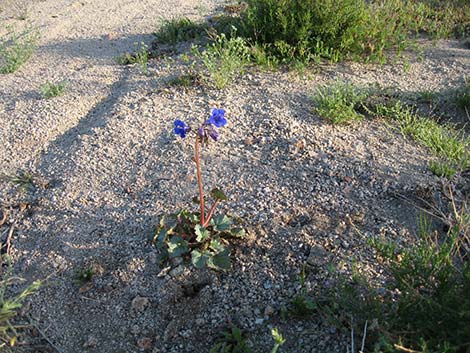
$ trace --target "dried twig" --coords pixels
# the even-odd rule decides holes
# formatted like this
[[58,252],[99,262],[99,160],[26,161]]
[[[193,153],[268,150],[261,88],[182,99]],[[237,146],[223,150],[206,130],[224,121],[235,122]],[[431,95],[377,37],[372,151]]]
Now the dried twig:
[[395,348],[401,351],[409,353],[420,353],[419,351],[413,350],[405,347],[398,344],[394,344],[394,348]]
[[365,344],[367,333],[368,321],[366,320],[364,328],[362,341],[360,353],[363,353],[364,352]]
[[63,351],[54,344],[46,335],[38,326],[38,325],[34,323],[31,317],[29,317],[29,321],[31,326],[35,328],[44,340],[48,342],[48,343],[55,351],[59,353],[63,353]]
[[7,217],[7,213],[5,209],[3,207],[0,211],[2,214],[2,219],[0,221],[0,226],[2,226],[6,221]]

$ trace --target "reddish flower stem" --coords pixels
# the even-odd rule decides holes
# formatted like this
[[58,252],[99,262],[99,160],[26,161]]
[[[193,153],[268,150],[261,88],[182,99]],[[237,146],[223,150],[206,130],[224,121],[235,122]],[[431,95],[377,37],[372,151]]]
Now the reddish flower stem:
[[204,226],[205,222],[205,215],[204,196],[202,180],[200,164],[199,153],[199,137],[200,136],[196,135],[195,150],[195,160],[197,171],[197,178],[199,190],[200,208],[200,224]]
[[206,220],[204,224],[203,225],[202,223],[203,227],[207,227],[212,217],[216,207],[218,205],[219,201],[218,198],[214,203],[209,212]]

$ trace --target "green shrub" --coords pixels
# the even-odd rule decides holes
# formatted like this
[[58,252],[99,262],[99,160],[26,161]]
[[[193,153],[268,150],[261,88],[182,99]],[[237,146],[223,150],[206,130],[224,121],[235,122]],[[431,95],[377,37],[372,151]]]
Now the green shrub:
[[319,56],[335,61],[346,58],[363,59],[384,62],[386,49],[397,48],[399,53],[411,44],[410,39],[414,34],[425,32],[434,38],[448,37],[452,34],[465,32],[470,22],[470,4],[453,1],[446,3],[435,1],[399,0],[379,1],[351,0],[248,0],[248,7],[242,16],[244,33],[256,43],[268,46],[272,52],[286,61],[294,57],[302,59]]
[[315,106],[314,109],[320,116],[329,120],[334,124],[346,124],[355,121],[360,120],[365,116],[359,112],[359,111],[368,95],[366,91],[358,88],[348,83],[338,82],[327,86],[320,87],[316,92],[312,98]]
[[415,243],[399,249],[394,242],[380,239],[372,239],[369,244],[376,250],[383,262],[389,278],[385,290],[375,289],[364,276],[348,281],[340,277],[334,280],[334,284],[325,290],[324,298],[319,301],[318,312],[340,327],[351,331],[351,324],[355,333],[360,332],[366,320],[370,323],[367,337],[369,343],[367,351],[382,352],[457,353],[470,352],[470,263],[461,259],[461,232],[459,226],[454,226],[447,236],[440,238],[429,230],[421,231],[419,239]]
[[13,31],[4,38],[0,38],[0,73],[3,74],[12,73],[16,71],[31,57],[38,45],[39,35],[37,31],[33,29],[29,29],[19,34]]
[[219,89],[226,87],[230,82],[234,80],[236,76],[242,74],[246,65],[250,62],[250,48],[244,39],[233,35],[229,38],[223,33],[216,36],[213,43],[208,44],[201,53],[197,47],[193,46],[192,51],[198,61],[199,60],[205,69],[202,73],[210,83]]
[[209,27],[207,23],[200,23],[194,22],[188,18],[183,18],[167,20],[162,20],[162,23],[159,29],[155,34],[156,36],[157,42],[172,44],[176,44],[177,42],[193,40],[204,35]]
[[67,85],[68,84],[64,81],[56,83],[53,83],[48,81],[43,85],[41,87],[41,93],[44,98],[48,99],[54,97],[60,96],[61,95],[65,92]]

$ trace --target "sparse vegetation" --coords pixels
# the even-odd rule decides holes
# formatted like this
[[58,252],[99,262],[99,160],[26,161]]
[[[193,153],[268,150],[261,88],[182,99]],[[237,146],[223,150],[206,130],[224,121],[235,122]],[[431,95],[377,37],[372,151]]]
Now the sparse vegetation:
[[30,172],[26,171],[20,171],[18,174],[14,175],[0,175],[0,180],[6,181],[16,185],[19,190],[24,192],[27,191],[34,191],[35,187],[34,178],[32,174]]
[[150,57],[148,46],[143,42],[138,43],[134,43],[135,49],[134,54],[127,52],[120,56],[115,59],[121,65],[128,65],[139,64],[139,65],[143,74],[148,74],[148,61]]
[[162,43],[175,44],[182,41],[188,41],[196,39],[201,37],[205,35],[209,27],[207,23],[198,23],[193,21],[188,18],[178,18],[180,19],[163,20],[159,29],[155,34],[158,42]]
[[439,177],[444,177],[448,179],[449,179],[456,173],[456,169],[451,165],[449,163],[437,161],[430,161],[429,167],[432,173]]
[[9,255],[1,255],[0,260],[1,265],[7,265],[3,269],[0,278],[0,348],[11,347],[15,346],[17,340],[18,332],[17,333],[18,326],[11,322],[18,314],[18,310],[22,307],[24,300],[38,290],[42,283],[40,280],[35,281],[17,294],[13,294],[8,291],[9,287],[18,282],[22,281],[21,279],[12,275],[13,269]]
[[62,95],[65,91],[67,87],[67,83],[64,81],[56,83],[55,83],[48,81],[43,85],[41,87],[41,93],[43,97],[47,99],[55,97]]
[[307,275],[305,266],[303,266],[300,274],[298,278],[300,286],[299,293],[292,299],[291,303],[291,307],[289,313],[295,317],[304,318],[308,317],[314,313],[317,309],[315,301],[309,296],[305,286],[306,275]]
[[254,352],[250,349],[245,336],[242,332],[238,327],[233,326],[229,331],[223,332],[223,335],[215,345],[211,348],[210,353],[252,353]]
[[348,83],[338,82],[319,88],[311,99],[313,99],[315,112],[321,116],[329,120],[334,124],[346,124],[363,119],[364,115],[359,112],[368,95],[366,91],[358,88]]
[[397,122],[401,132],[428,147],[435,155],[443,158],[447,161],[451,163],[457,168],[464,169],[470,166],[470,141],[460,132],[455,130],[452,126],[440,124],[434,120],[420,115],[411,107],[405,105],[399,101],[396,101],[388,104],[380,104],[375,107],[374,115],[387,118]]
[[93,266],[89,265],[91,266],[86,266],[82,268],[77,270],[75,274],[75,280],[78,284],[82,285],[86,283],[90,282],[95,274],[95,270]]
[[347,281],[339,275],[329,280],[334,284],[325,289],[324,298],[318,301],[318,313],[345,330],[349,330],[353,325],[353,332],[360,334],[368,321],[369,325],[367,351],[382,352],[428,352],[433,353],[456,352],[469,352],[470,316],[468,309],[470,305],[470,299],[467,294],[470,289],[470,267],[467,261],[462,261],[462,229],[468,230],[468,226],[456,224],[447,235],[439,237],[437,233],[430,230],[430,222],[420,222],[419,239],[412,245],[399,248],[393,241],[382,239],[371,239],[369,243],[377,252],[386,267],[386,273],[389,277],[385,291],[375,289],[367,278],[357,273],[353,277],[352,281]]
[[466,77],[464,80],[464,83],[461,88],[457,90],[455,97],[455,101],[457,105],[460,109],[465,110],[469,115],[470,111],[470,79]]
[[198,74],[193,72],[188,72],[190,73],[184,73],[173,78],[169,83],[170,86],[177,86],[187,88],[199,85],[201,82],[201,78]]
[[250,50],[245,40],[232,34],[233,35],[229,38],[223,33],[216,37],[215,41],[207,46],[204,50],[200,51],[198,47],[193,46],[192,51],[196,58],[201,63],[204,68],[203,72],[208,82],[220,90],[225,87],[234,80],[236,76],[242,74],[246,65],[250,62]]
[[[255,353],[250,347],[246,335],[242,330],[235,326],[232,326],[232,328],[222,333],[222,336],[212,348],[211,347],[210,353]],[[274,345],[270,353],[277,353],[279,349],[286,341],[282,335],[276,327],[271,330],[271,334],[274,341]]]
[[39,37],[37,30],[29,28],[31,29],[26,30],[21,33],[16,33],[12,28],[9,34],[4,38],[0,38],[0,73],[3,74],[12,73],[18,70],[23,64],[27,62],[37,48]]

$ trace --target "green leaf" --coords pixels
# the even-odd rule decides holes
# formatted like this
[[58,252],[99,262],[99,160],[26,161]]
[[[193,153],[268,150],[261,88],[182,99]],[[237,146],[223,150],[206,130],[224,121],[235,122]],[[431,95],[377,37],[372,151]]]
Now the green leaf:
[[197,268],[203,268],[206,264],[209,257],[207,253],[208,252],[202,252],[196,249],[191,252],[191,261],[193,265]]
[[209,247],[213,250],[218,254],[224,252],[228,252],[225,247],[220,241],[219,239],[212,239],[210,243]]
[[169,235],[170,234],[171,234],[176,226],[177,226],[178,222],[177,223],[177,218],[175,214],[171,214],[167,215],[162,215],[159,222],[160,228],[166,228]]
[[216,254],[209,258],[208,258],[207,262],[207,266],[215,269],[224,270],[229,270],[231,266],[230,261],[228,254],[224,253],[220,253],[222,254]]
[[233,228],[230,230],[230,234],[232,237],[241,238],[245,237],[246,234],[245,229],[244,229],[240,227],[236,227],[238,228]]
[[232,224],[232,222],[230,218],[228,216],[224,215],[220,215],[215,217],[211,220],[211,222],[214,226],[214,230],[219,231],[224,231],[228,229],[229,229]]
[[211,197],[215,199],[216,200],[224,201],[228,200],[227,196],[219,189],[218,188],[214,188],[210,193]]
[[210,233],[207,231],[208,230],[201,225],[199,224],[195,226],[195,233],[197,237],[196,240],[199,242],[203,242],[209,238],[210,237]]
[[160,227],[160,228],[157,229],[156,234],[153,241],[155,245],[158,249],[161,249],[164,245],[168,234],[165,228]]
[[182,237],[178,236],[173,236],[168,243],[168,252],[170,256],[172,258],[180,256],[189,251],[188,244]]
[[157,264],[162,265],[164,262],[168,260],[169,254],[168,256],[168,251],[166,249],[162,249],[162,250],[157,256]]
[[187,218],[191,223],[195,224],[199,223],[200,219],[198,214],[196,213],[190,213]]

